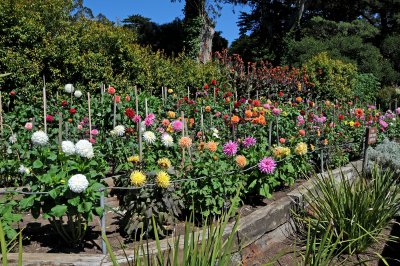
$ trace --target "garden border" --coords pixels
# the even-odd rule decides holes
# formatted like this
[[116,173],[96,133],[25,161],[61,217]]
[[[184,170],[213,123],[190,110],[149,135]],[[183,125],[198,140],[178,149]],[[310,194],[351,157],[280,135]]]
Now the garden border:
[[[314,191],[313,179],[310,179],[298,187],[290,191],[284,197],[261,208],[240,219],[236,235],[234,239],[232,259],[233,264],[243,260],[249,250],[253,253],[258,253],[263,251],[269,246],[271,242],[283,240],[290,232],[290,212],[293,207],[302,206],[305,204],[304,197],[310,191]],[[30,265],[44,266],[52,265],[56,266],[69,265],[80,266],[103,265],[113,265],[108,255],[98,254],[72,254],[50,253],[23,253],[23,265]],[[362,159],[351,163],[343,167],[332,170],[332,174],[338,179],[342,172],[350,180],[355,176],[356,171],[361,171],[362,167]],[[127,265],[126,257],[121,249],[114,253],[120,265]],[[161,249],[165,251],[174,241],[172,237],[160,240]],[[8,257],[10,265],[15,265],[18,260],[18,253],[10,253]],[[235,223],[235,221],[227,225],[224,232],[224,238],[229,235]],[[149,249],[150,254],[154,254],[158,251],[154,241],[149,243]],[[133,250],[125,249],[126,254],[134,254]],[[183,238],[181,240],[178,247],[183,248]],[[317,176],[327,176],[326,172]],[[133,259],[133,256],[128,256],[129,261]]]

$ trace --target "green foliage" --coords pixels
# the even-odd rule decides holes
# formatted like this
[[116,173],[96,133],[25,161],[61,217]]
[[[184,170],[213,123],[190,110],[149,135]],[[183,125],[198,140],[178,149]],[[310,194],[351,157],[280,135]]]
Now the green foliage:
[[[185,222],[184,234],[174,237],[167,250],[162,250],[161,245],[160,238],[156,231],[155,237],[156,247],[155,254],[150,254],[146,252],[147,248],[141,237],[139,243],[135,246],[133,256],[128,257],[128,255],[124,249],[126,259],[126,263],[133,266],[146,265],[172,265],[177,266],[181,265],[198,266],[219,265],[223,266],[232,264],[231,259],[231,254],[235,244],[240,247],[240,243],[234,243],[239,223],[239,217],[237,216],[232,227],[228,235],[224,235],[228,228],[228,223],[236,212],[236,207],[239,200],[237,194],[236,197],[230,200],[234,203],[227,211],[222,213],[220,217],[214,220],[207,226],[205,226],[201,229],[196,229],[194,214],[190,219]],[[114,265],[118,265],[117,260],[110,246],[106,236],[103,235],[107,245],[107,250],[110,254],[110,258]],[[156,220],[153,215],[152,220],[153,226],[156,227]],[[210,221],[207,217],[203,217],[205,221]],[[143,237],[143,229],[141,232]],[[183,245],[183,251],[181,248]]]
[[358,97],[361,101],[369,103],[374,103],[372,102],[376,101],[377,95],[380,88],[380,83],[376,77],[372,74],[357,74],[355,80],[354,78],[352,86],[354,95]]
[[315,191],[309,191],[309,196],[306,198],[308,209],[305,220],[309,219],[312,233],[317,235],[319,241],[326,237],[326,232],[329,227],[333,235],[330,239],[332,245],[338,240],[341,242],[336,246],[335,254],[343,252],[351,254],[363,251],[373,243],[379,241],[382,231],[399,210],[399,205],[400,201],[398,196],[400,191],[397,181],[393,174],[387,171],[384,172],[376,167],[372,171],[372,175],[370,179],[363,175],[358,173],[353,180],[348,179],[344,173],[341,173],[338,182],[330,171],[325,178],[316,178],[314,182],[315,187]]
[[172,187],[165,189],[156,187],[154,188],[145,188],[127,192],[120,196],[120,207],[122,211],[126,211],[123,217],[122,222],[123,230],[132,238],[137,238],[137,233],[143,230],[149,235],[145,237],[157,235],[164,237],[168,234],[168,228],[164,225],[171,225],[175,223],[177,218],[181,213],[183,206],[182,201]]
[[32,89],[42,84],[42,75],[46,78],[47,88],[54,93],[66,83],[73,83],[77,88],[85,86],[87,91],[94,91],[102,83],[111,84],[122,91],[135,84],[151,93],[158,92],[160,84],[180,89],[196,83],[201,84],[209,80],[220,77],[218,66],[211,63],[203,66],[181,54],[175,58],[169,58],[160,52],[152,52],[150,48],[136,44],[136,35],[134,31],[120,26],[89,19],[83,17],[78,20],[71,19],[70,14],[72,6],[69,0],[58,0],[50,5],[47,1],[40,0],[35,2],[25,1],[1,1],[0,6],[0,27],[2,31],[0,38],[0,71],[12,72],[12,76],[4,77],[3,87],[7,90],[17,89],[20,93],[39,93],[39,90]]
[[[104,181],[100,180],[107,169],[101,158],[88,160],[75,155],[67,155],[57,149],[54,150],[49,147],[35,147],[31,150],[27,151],[25,161],[28,168],[32,169],[32,175],[28,183],[29,187],[29,191],[34,193],[31,195],[26,195],[20,202],[19,207],[24,211],[30,211],[33,217],[38,218],[40,214],[44,219],[48,219],[56,231],[66,243],[73,246],[80,244],[85,234],[89,222],[93,220],[94,215],[99,216],[103,214],[103,210],[100,207],[100,196],[106,192],[101,190],[104,186]],[[76,174],[84,174],[89,184],[85,190],[79,193],[72,191],[68,183],[69,179]],[[63,223],[66,218],[66,224]]]
[[[357,66],[359,72],[372,74],[385,84],[391,83],[396,81],[398,77],[391,63],[384,59],[378,47],[374,46],[372,41],[379,33],[378,29],[366,22],[361,20],[355,20],[351,22],[338,22],[326,20],[320,17],[314,17],[306,24],[301,33],[302,38],[298,39],[294,39],[292,34],[286,35],[286,40],[288,51],[283,61],[290,64],[298,65],[303,63],[321,52],[327,52],[331,58],[341,60],[347,63],[351,63]],[[390,53],[390,48],[388,48],[388,53]]]
[[18,210],[18,202],[14,199],[13,198],[12,194],[5,194],[0,200],[0,218],[2,226],[2,230],[4,234],[5,239],[9,241],[15,238],[18,234],[14,228],[12,226],[13,224],[22,220],[22,215],[18,213],[17,208]]
[[[18,266],[22,266],[23,261],[22,260],[23,251],[22,248],[22,231],[21,231],[11,239],[8,241],[6,240],[6,236],[4,231],[2,219],[0,219],[0,242],[1,256],[0,260],[3,266],[7,266],[8,264],[8,253],[15,247],[16,237],[18,237]],[[15,263],[14,261],[13,266]]]
[[354,95],[351,86],[353,81],[356,77],[357,69],[353,64],[343,62],[339,60],[331,59],[325,51],[307,61],[305,65],[311,82],[315,83],[315,93],[318,95],[323,95],[329,99],[345,99],[350,98]]

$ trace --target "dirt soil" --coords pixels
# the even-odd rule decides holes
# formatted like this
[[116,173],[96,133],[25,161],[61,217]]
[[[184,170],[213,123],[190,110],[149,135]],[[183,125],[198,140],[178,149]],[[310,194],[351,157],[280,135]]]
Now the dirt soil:
[[[87,233],[82,245],[80,247],[70,248],[65,245],[62,240],[52,229],[48,221],[40,218],[36,220],[29,214],[25,214],[23,221],[18,226],[23,229],[25,239],[23,249],[24,253],[68,253],[91,254],[101,254],[101,245],[100,220],[97,216],[93,221],[92,226]],[[300,247],[295,248],[295,242],[292,236],[283,241],[276,241],[272,240],[262,252],[252,253],[251,250],[245,250],[247,257],[243,258],[244,265],[254,266],[265,265],[297,265],[301,258],[299,252],[293,252],[297,249],[299,251]],[[389,265],[400,265],[400,243],[384,242],[373,246],[362,255],[342,259],[346,261],[339,261],[332,265],[350,265],[359,264],[359,259],[366,262],[360,265],[386,265],[376,256],[379,254],[388,260]],[[132,247],[133,242],[122,236],[119,230],[119,225],[120,215],[113,210],[118,207],[118,201],[116,197],[107,198],[107,206],[109,207],[106,213],[106,230],[108,238],[113,250]],[[249,198],[246,203],[238,209],[241,217],[247,216],[258,209],[282,198],[295,188],[305,182],[305,180],[298,180],[291,188],[283,188],[279,191],[274,193],[271,199]],[[383,232],[385,236],[390,235],[400,237],[400,218],[398,218],[392,226]],[[175,232],[181,233],[184,232],[184,223],[179,223],[174,226]]]
[[[26,213],[23,218],[23,221],[18,224],[18,228],[23,229],[24,240],[23,245],[23,249],[24,253],[69,253],[92,254],[101,254],[101,234],[100,219],[95,217],[91,227],[87,232],[82,245],[78,247],[71,248],[66,246],[62,240],[52,228],[48,220],[45,220],[40,217],[35,220],[30,213]],[[119,223],[121,216],[115,210],[118,206],[118,200],[115,195],[114,197],[109,197],[106,201],[106,234],[111,245],[114,250],[121,249],[121,246],[127,247],[131,246],[133,242],[124,237],[119,230]],[[271,199],[251,198],[247,199],[245,204],[238,209],[241,217],[247,216],[258,209],[284,197],[289,192],[301,185],[306,180],[297,180],[293,186],[289,187],[284,187],[279,191],[273,193]],[[184,223],[181,222],[171,227],[179,234],[184,232]]]

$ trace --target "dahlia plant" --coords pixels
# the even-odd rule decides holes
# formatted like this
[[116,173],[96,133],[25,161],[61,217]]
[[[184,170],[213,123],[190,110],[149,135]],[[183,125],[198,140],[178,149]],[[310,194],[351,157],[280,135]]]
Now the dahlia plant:
[[103,159],[95,154],[92,144],[86,140],[80,140],[74,144],[72,141],[63,141],[59,150],[49,139],[46,133],[39,131],[32,134],[32,149],[28,151],[24,154],[26,166],[20,165],[21,170],[31,169],[27,190],[33,195],[27,195],[20,201],[20,207],[24,210],[30,210],[34,218],[38,218],[41,213],[43,218],[48,219],[56,231],[68,245],[78,245],[82,240],[88,227],[88,223],[93,220],[93,215],[102,215],[103,211],[99,201],[102,194],[105,193],[102,189],[105,185],[101,178],[107,169]]

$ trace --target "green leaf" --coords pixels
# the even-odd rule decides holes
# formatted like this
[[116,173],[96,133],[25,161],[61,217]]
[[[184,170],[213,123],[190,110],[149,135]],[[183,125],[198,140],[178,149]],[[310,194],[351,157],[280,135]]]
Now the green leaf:
[[54,216],[59,217],[63,216],[65,214],[67,210],[67,206],[65,205],[58,205],[54,207],[51,210],[51,212]]
[[85,212],[89,212],[91,209],[93,205],[91,202],[86,202],[82,205],[84,206],[84,210]]
[[80,198],[81,197],[77,196],[73,198],[68,200],[68,203],[73,206],[78,206],[80,202]]
[[53,189],[49,191],[49,195],[54,199],[56,199],[58,197],[59,193],[58,189]]
[[293,165],[290,163],[287,164],[287,169],[289,173],[294,173],[295,171]]
[[268,198],[271,196],[269,189],[269,185],[267,184],[262,184],[260,188],[260,192],[259,190],[260,195]]
[[43,167],[43,163],[38,159],[34,161],[33,166],[34,169],[42,168]]
[[51,153],[47,158],[52,161],[55,161],[57,159],[57,155],[55,153]]
[[95,208],[95,212],[98,216],[102,216],[104,211],[105,210],[101,207],[97,207]]

